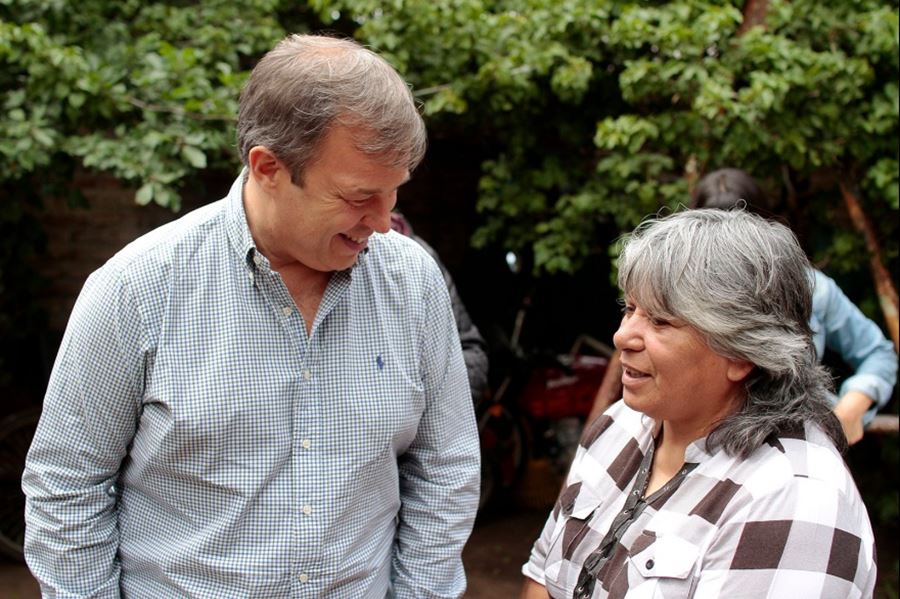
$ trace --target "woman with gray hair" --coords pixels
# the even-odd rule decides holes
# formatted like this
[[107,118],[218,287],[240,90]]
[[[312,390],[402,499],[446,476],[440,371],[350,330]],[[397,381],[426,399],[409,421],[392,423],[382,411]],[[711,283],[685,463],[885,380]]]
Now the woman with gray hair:
[[871,597],[875,582],[874,541],[866,510],[840,454],[847,444],[827,399],[829,379],[817,362],[809,324],[812,285],[808,262],[794,235],[784,226],[745,212],[700,209],[644,222],[627,241],[619,260],[619,283],[624,296],[624,316],[614,339],[623,363],[623,398],[586,429],[566,484],[522,572],[526,577],[522,598],[553,597],[597,598],[606,597]]

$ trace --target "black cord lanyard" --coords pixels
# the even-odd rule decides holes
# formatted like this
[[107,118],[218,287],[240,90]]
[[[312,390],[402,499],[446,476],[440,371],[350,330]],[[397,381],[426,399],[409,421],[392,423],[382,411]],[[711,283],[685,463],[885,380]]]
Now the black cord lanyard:
[[661,495],[678,487],[684,479],[698,464],[694,463],[684,465],[674,477],[649,497],[644,498],[648,483],[656,444],[651,444],[641,463],[631,491],[628,496],[623,508],[613,521],[608,532],[601,541],[597,549],[591,553],[585,561],[573,594],[573,599],[591,599],[598,576],[611,557],[612,551],[629,527],[640,515],[648,505]]

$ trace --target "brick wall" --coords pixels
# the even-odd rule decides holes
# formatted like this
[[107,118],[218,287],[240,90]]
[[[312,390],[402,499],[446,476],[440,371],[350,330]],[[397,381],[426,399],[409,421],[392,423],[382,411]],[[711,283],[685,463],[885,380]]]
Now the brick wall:
[[[134,191],[108,175],[79,172],[73,181],[87,199],[87,206],[71,207],[65,199],[46,198],[39,219],[47,237],[46,252],[36,267],[47,282],[46,292],[38,300],[48,315],[48,328],[52,334],[62,334],[77,296],[87,277],[126,244],[143,234],[203,204],[223,197],[232,182],[231,174],[211,174],[199,187],[185,193],[184,205],[179,214],[155,205],[139,206],[134,203]],[[470,276],[465,264],[468,260],[468,239],[474,224],[474,193],[478,175],[478,163],[470,156],[437,143],[429,151],[429,157],[399,194],[399,206],[415,225],[415,230],[437,250],[463,290],[469,286]]]
[[47,239],[46,250],[36,268],[46,282],[46,291],[38,301],[46,311],[50,330],[56,332],[63,331],[77,296],[87,277],[127,243],[144,233],[179,216],[169,210],[155,205],[140,207],[134,203],[134,190],[124,187],[110,176],[79,173],[74,181],[87,199],[87,207],[70,207],[65,199],[46,198],[39,218]]

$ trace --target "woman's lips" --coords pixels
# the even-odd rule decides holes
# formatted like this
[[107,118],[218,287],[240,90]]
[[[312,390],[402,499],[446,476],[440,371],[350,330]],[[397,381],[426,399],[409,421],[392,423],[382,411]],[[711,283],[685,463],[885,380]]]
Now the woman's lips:
[[623,365],[622,381],[623,385],[636,384],[644,381],[650,378],[650,374],[627,365]]

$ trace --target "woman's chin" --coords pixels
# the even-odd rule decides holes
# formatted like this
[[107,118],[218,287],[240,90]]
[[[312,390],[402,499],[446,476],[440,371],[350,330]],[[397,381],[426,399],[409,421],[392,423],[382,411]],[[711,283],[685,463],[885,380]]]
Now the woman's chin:
[[631,409],[640,412],[645,413],[643,408],[646,408],[639,399],[635,397],[630,392],[624,391],[622,400],[625,405]]

